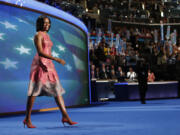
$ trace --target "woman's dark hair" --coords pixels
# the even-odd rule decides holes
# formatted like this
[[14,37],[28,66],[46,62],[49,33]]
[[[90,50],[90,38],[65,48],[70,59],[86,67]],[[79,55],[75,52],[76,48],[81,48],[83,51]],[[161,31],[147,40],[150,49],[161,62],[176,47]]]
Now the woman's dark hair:
[[47,18],[49,19],[50,26],[47,32],[48,32],[51,26],[51,21],[47,16],[43,15],[39,16],[36,22],[36,31],[38,32],[39,31],[43,31],[44,23],[44,19]]

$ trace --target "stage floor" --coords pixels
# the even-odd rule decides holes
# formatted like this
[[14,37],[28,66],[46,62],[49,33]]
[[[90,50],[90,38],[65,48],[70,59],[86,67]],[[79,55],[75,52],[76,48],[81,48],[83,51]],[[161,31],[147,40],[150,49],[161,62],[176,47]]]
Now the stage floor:
[[169,99],[167,100],[148,100],[147,104],[143,105],[138,101],[114,102],[110,102],[98,103],[91,106],[78,108],[72,108],[68,109],[69,114],[71,119],[80,123],[76,126],[70,126],[64,127],[60,121],[61,120],[61,116],[59,111],[54,111],[42,113],[37,113],[32,115],[33,124],[38,127],[35,129],[28,129],[23,127],[22,120],[24,119],[24,115],[19,116],[7,117],[0,118],[0,135],[180,135],[180,99]]

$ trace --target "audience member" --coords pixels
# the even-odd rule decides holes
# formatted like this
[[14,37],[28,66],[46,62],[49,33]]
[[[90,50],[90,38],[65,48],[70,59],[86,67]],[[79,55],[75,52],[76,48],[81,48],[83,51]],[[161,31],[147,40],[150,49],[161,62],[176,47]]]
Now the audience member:
[[155,78],[155,76],[153,72],[149,69],[148,72],[148,82],[154,82]]
[[95,76],[95,77],[98,81],[100,78],[100,74],[99,67],[96,67]]
[[100,71],[100,79],[109,79],[107,74],[105,64],[103,62],[102,67]]
[[136,73],[134,72],[132,67],[130,67],[128,72],[127,73],[127,77],[128,81],[135,81],[137,76],[136,77]]
[[110,78],[114,80],[118,79],[117,78],[115,72],[115,70],[111,70],[111,77]]
[[125,81],[125,73],[123,72],[121,67],[119,65],[117,72],[116,70],[116,74],[118,81],[118,82],[122,82]]

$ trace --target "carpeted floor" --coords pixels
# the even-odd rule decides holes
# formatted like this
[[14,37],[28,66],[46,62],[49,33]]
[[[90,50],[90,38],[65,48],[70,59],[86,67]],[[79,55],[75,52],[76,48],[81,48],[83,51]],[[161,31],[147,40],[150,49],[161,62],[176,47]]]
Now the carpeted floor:
[[38,127],[35,129],[28,129],[23,127],[22,120],[24,119],[24,115],[19,116],[7,117],[0,118],[0,135],[180,135],[180,99],[169,99],[167,100],[157,100],[147,101],[147,104],[143,105],[138,101],[122,102],[109,102],[99,103],[91,106],[79,108],[75,108],[67,109],[71,119],[80,123],[76,126],[68,126],[64,127],[61,122],[61,115],[59,111],[54,111],[42,113],[37,113],[32,115],[32,123]]

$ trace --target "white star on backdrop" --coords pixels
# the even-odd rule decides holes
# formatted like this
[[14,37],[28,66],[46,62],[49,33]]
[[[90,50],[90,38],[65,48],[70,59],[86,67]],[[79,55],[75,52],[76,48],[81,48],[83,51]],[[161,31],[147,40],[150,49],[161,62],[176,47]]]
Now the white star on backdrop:
[[32,37],[27,38],[32,41],[34,41],[34,38]]
[[32,49],[28,48],[25,48],[22,44],[20,47],[14,48],[20,52],[20,56],[22,54],[28,54],[29,56],[30,52],[28,52]]
[[59,57],[59,54],[54,51],[52,51],[52,56],[55,57]]
[[3,64],[5,69],[13,68],[17,69],[16,63],[17,64],[19,62],[15,61],[12,61],[9,59],[7,57],[5,61],[0,61],[0,64]]
[[32,41],[34,44],[34,38],[32,37],[27,38]]
[[65,52],[65,48],[59,45],[60,46],[57,46],[59,50],[60,51]]
[[0,22],[0,23],[4,25],[6,29],[10,29],[17,30],[17,26],[12,24],[7,21],[3,22]]
[[20,22],[27,24],[27,22],[17,17],[15,18]]
[[4,40],[4,37],[2,36],[6,35],[4,33],[0,33],[0,40]]
[[65,66],[68,71],[72,71],[72,67],[68,64],[66,65]]

